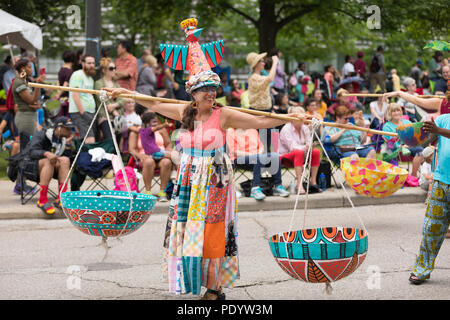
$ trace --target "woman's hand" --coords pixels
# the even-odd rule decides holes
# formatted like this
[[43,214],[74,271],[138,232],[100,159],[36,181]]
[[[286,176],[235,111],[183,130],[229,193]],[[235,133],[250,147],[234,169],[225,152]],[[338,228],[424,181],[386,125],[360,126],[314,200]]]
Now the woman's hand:
[[38,83],[42,83],[46,80],[46,76],[45,74],[41,74],[40,76],[36,78],[36,82]]
[[106,91],[110,93],[111,93],[111,98],[116,98],[118,95],[123,94],[134,94],[134,92],[124,88],[108,88],[104,87],[106,88],[102,88],[102,90]]
[[273,55],[275,56],[272,56],[272,62],[273,64],[277,64],[279,61],[279,59],[277,55]]
[[400,91],[394,91],[392,92],[384,93],[382,97],[382,100],[386,100],[392,97],[400,97],[400,96],[402,92]]

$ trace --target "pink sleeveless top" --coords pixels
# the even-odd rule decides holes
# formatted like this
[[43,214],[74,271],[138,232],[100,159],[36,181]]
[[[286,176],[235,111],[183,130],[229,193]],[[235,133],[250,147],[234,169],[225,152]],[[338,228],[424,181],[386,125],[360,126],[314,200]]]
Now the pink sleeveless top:
[[220,123],[220,115],[221,107],[217,108],[214,108],[212,113],[208,120],[204,122],[196,122],[195,126],[194,131],[189,131],[185,129],[183,131],[180,135],[180,143],[183,149],[189,149],[210,150],[222,148],[225,144],[226,138],[226,132],[221,128]]
[[450,112],[450,101],[448,101],[444,98],[442,101],[440,108],[440,114],[449,114]]

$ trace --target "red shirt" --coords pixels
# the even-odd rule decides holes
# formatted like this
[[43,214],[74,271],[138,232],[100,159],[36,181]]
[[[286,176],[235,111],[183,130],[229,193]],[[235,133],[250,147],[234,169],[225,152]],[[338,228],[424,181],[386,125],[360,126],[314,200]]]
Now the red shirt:
[[442,101],[440,108],[440,114],[449,114],[450,112],[450,101],[448,101],[444,98]]
[[131,77],[124,79],[118,79],[117,82],[120,86],[120,87],[125,88],[132,91],[136,90],[136,87],[138,75],[138,64],[137,60],[133,55],[129,53],[126,58],[118,57],[115,62],[116,66],[116,70],[119,72],[127,72]]
[[362,77],[365,74],[366,70],[366,63],[361,59],[357,59],[354,64],[355,72],[359,73]]

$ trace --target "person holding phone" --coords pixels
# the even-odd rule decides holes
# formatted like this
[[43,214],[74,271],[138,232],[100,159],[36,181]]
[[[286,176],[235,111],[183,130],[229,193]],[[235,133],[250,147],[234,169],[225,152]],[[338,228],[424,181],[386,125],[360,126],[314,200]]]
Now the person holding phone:
[[[32,90],[27,83],[32,74],[32,68],[29,60],[25,59],[20,59],[15,65],[15,70],[17,75],[12,85],[12,90],[16,113],[14,120],[18,130],[20,139],[20,148],[22,149],[28,142],[31,136],[35,134],[36,130],[36,112],[40,107],[38,102],[40,91],[40,89],[36,89]],[[42,83],[46,79],[44,74],[35,79],[37,83]]]

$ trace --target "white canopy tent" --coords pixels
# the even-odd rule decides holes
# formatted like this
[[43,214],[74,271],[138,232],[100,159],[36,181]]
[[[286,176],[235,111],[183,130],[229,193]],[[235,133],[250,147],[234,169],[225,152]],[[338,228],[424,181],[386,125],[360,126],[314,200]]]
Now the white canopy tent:
[[24,49],[32,51],[37,50],[42,50],[43,42],[42,32],[40,28],[34,24],[28,22],[14,16],[10,14],[3,10],[0,10],[0,43],[16,45]]

